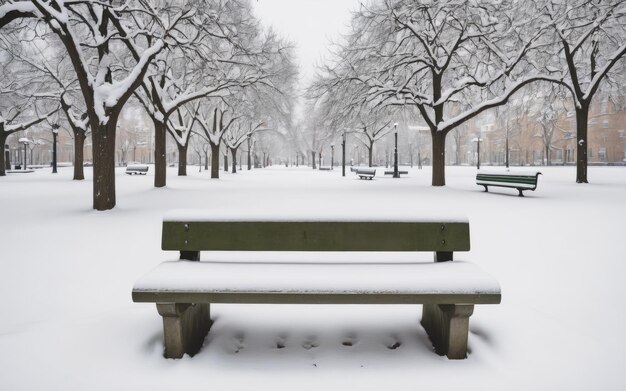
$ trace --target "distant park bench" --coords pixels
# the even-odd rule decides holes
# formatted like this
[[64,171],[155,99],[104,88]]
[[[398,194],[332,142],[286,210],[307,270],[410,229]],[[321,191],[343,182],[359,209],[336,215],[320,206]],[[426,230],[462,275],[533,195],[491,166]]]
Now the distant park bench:
[[359,176],[359,179],[373,179],[376,173],[376,169],[375,168],[365,167],[350,167],[351,171],[356,173],[357,176]]
[[320,165],[319,170],[325,170],[323,171],[330,170],[331,170],[331,167],[321,167]]
[[131,164],[126,167],[126,171],[125,173],[129,175],[134,175],[136,174],[141,175],[145,175],[148,171],[148,165],[142,164]]
[[[199,351],[212,324],[210,317],[210,303],[330,304],[423,304],[421,323],[430,337],[436,352],[451,359],[466,358],[470,316],[475,304],[499,304],[501,299],[500,287],[497,281],[474,264],[453,260],[453,251],[468,251],[470,247],[469,222],[465,219],[368,219],[306,218],[277,218],[268,216],[246,220],[235,216],[196,211],[169,212],[163,222],[162,249],[180,251],[180,259],[162,263],[135,283],[132,293],[133,302],[156,302],[158,313],[163,317],[165,358],[180,358],[186,353],[192,355]],[[434,251],[435,262],[394,262],[393,255],[381,255],[379,262],[375,253],[368,262],[328,261],[329,252],[363,252],[403,252]],[[282,262],[271,257],[271,251],[298,251],[314,259],[306,262]],[[241,251],[235,260],[200,261],[200,251]]]
[[528,190],[534,191],[537,187],[538,181],[538,177],[542,173],[537,171],[521,172],[513,172],[479,171],[476,177],[476,184],[484,186],[486,192],[488,192],[488,186],[492,186],[513,188],[517,189],[519,193],[518,196],[523,197],[523,191]]
[[[384,175],[393,175],[394,173],[394,171],[392,170],[386,170],[384,173]],[[397,172],[401,175],[407,175],[408,173],[408,171],[404,171],[400,170]]]

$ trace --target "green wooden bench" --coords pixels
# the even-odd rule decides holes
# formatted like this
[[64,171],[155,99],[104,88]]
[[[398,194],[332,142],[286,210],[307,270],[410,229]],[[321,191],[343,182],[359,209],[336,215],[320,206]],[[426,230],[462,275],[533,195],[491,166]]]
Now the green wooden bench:
[[486,192],[488,192],[488,186],[492,186],[513,188],[517,189],[519,193],[518,196],[523,197],[523,191],[528,190],[534,191],[537,187],[538,181],[538,177],[542,173],[537,171],[521,172],[478,171],[476,178],[476,184],[479,185],[484,186]]
[[[293,218],[282,219],[267,217],[245,219],[209,214],[205,211],[180,211],[168,214],[163,220],[162,249],[180,251],[180,259],[162,263],[135,283],[132,293],[133,302],[154,302],[163,319],[166,358],[180,358],[186,353],[192,355],[199,350],[211,325],[209,305],[213,303],[332,304],[423,304],[421,323],[429,335],[437,353],[453,359],[466,358],[469,320],[475,304],[499,304],[501,299],[500,286],[496,280],[471,262],[453,261],[453,251],[468,251],[470,247],[469,224],[466,219],[436,219],[404,218],[397,219]],[[352,256],[344,252],[434,252],[435,262],[397,262],[390,253],[371,253],[368,262],[359,262],[360,256],[355,253],[354,262],[332,261],[332,255]],[[237,251],[238,260],[221,261],[217,259],[200,262],[200,251]],[[279,262],[275,260],[277,251],[298,251],[314,259],[307,262]],[[264,256],[263,262],[253,259],[252,255]]]

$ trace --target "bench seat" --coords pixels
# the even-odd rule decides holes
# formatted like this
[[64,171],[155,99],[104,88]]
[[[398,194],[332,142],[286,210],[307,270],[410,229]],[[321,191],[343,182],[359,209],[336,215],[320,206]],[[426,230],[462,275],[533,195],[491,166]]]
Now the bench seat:
[[[134,302],[248,303],[266,303],[287,304],[291,303],[316,304],[450,304],[458,303],[473,304],[496,304],[500,302],[500,286],[496,280],[474,264],[460,261],[433,263],[407,263],[401,262],[359,263],[321,262],[316,263],[256,262],[206,262],[173,261],[162,263],[135,283],[132,294]],[[355,278],[355,276],[371,276],[368,278]]]
[[[392,170],[386,170],[384,173],[384,175],[393,175],[394,173],[394,171]],[[408,175],[408,171],[400,170],[397,172],[401,175]]]

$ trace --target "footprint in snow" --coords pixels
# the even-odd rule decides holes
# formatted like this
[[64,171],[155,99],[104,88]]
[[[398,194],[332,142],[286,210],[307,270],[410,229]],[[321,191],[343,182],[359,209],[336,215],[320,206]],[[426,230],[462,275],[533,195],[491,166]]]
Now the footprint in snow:
[[348,334],[344,339],[342,342],[342,345],[347,347],[351,347],[355,345],[359,342],[355,334]]
[[242,333],[238,333],[234,335],[235,341],[235,348],[234,353],[239,353],[241,350],[245,348],[245,342],[244,344],[245,339],[245,335]]
[[302,347],[307,350],[314,349],[312,348],[316,348],[319,346],[319,342],[317,340],[314,336],[308,338],[303,342]]
[[286,335],[279,335],[276,341],[275,347],[278,349],[282,349],[286,347]]

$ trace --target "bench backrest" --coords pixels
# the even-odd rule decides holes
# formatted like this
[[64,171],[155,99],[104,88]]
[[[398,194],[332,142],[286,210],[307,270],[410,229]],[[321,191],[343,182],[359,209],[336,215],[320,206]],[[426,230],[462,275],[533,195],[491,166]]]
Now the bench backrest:
[[148,171],[148,166],[140,165],[128,165],[126,168],[127,171],[141,171],[143,172]]
[[356,169],[356,173],[358,174],[362,174],[375,175],[376,173],[376,169],[374,168],[364,167],[360,167]]
[[489,183],[516,186],[516,185],[523,186],[528,186],[532,187],[537,185],[538,179],[538,175],[542,175],[540,172],[528,173],[485,173],[479,172],[476,177],[477,184],[485,183]]
[[166,218],[163,223],[162,242],[162,250],[193,251],[432,251],[439,252],[470,251],[469,222],[465,220],[384,221],[334,220],[297,221],[293,220],[266,220],[200,219]]

